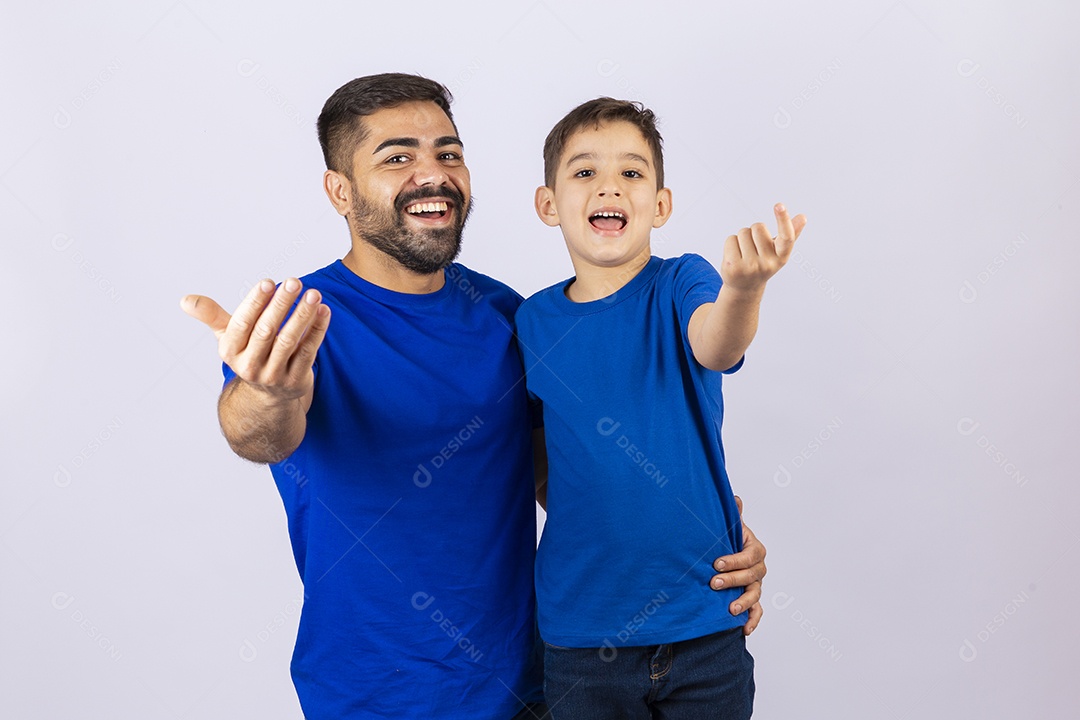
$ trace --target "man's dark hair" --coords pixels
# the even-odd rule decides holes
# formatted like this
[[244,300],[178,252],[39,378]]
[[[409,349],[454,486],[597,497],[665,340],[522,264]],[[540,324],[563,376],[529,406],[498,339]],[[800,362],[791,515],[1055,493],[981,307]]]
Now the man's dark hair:
[[559,163],[568,141],[577,132],[587,127],[597,129],[603,123],[622,121],[628,122],[640,130],[652,152],[658,190],[664,186],[662,138],[656,127],[656,115],[639,102],[617,100],[609,97],[600,97],[582,104],[573,109],[556,124],[547,137],[543,149],[545,185],[554,188]]
[[453,125],[453,119],[450,107],[453,98],[448,89],[440,83],[420,76],[400,73],[385,73],[357,78],[347,83],[334,92],[326,102],[317,121],[318,136],[327,168],[342,173],[351,180],[352,160],[356,147],[366,139],[367,131],[362,118],[383,109],[415,101],[428,101],[436,103],[445,113]]

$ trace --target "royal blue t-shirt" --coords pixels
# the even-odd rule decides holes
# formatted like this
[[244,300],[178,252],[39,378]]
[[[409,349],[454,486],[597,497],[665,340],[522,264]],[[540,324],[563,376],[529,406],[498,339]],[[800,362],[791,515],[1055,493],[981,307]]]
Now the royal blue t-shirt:
[[524,302],[515,316],[530,393],[542,401],[548,458],[547,518],[537,555],[536,585],[540,634],[547,643],[568,647],[616,647],[669,643],[703,636],[745,624],[747,613],[732,616],[727,607],[743,592],[738,587],[715,592],[707,585],[715,572],[710,565],[716,557],[742,550],[741,523],[727,475],[721,441],[723,410],[720,373],[703,368],[693,357],[685,330],[694,309],[717,298],[722,280],[709,263],[695,254],[673,259],[652,258],[639,274],[613,295],[592,302],[574,303],[564,294],[569,280],[541,291]]
[[[447,268],[444,288],[429,294],[402,294],[370,284],[338,261],[301,279],[305,288],[317,288],[332,311],[329,329],[316,357],[314,394],[304,439],[292,456],[270,467],[287,512],[290,537],[305,596],[292,664],[292,675],[305,716],[311,720],[358,718],[507,718],[541,697],[540,679],[532,661],[535,632],[533,571],[536,528],[529,408],[511,322],[521,297],[501,283],[456,264]],[[226,365],[226,382],[235,376]]]

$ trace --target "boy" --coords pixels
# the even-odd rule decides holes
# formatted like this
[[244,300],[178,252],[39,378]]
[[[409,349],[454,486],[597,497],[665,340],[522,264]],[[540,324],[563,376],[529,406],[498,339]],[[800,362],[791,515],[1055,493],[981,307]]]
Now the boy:
[[741,631],[747,614],[729,615],[727,604],[739,596],[739,588],[725,588],[723,600],[707,587],[713,556],[741,548],[742,526],[725,468],[720,432],[723,412],[720,375],[737,371],[755,331],[764,284],[786,262],[807,218],[790,218],[782,204],[775,207],[780,234],[775,240],[761,223],[727,238],[720,274],[696,254],[668,260],[650,257],[650,229],[664,225],[672,211],[672,192],[664,187],[661,141],[652,112],[637,104],[602,97],[575,108],[554,127],[545,143],[545,186],[536,190],[535,211],[548,226],[560,226],[575,269],[575,277],[536,293],[516,313],[517,330],[527,370],[527,388],[543,405],[548,461],[547,522],[538,551],[536,575],[540,632],[545,642],[545,695],[555,718],[743,718],[752,715],[753,665]]

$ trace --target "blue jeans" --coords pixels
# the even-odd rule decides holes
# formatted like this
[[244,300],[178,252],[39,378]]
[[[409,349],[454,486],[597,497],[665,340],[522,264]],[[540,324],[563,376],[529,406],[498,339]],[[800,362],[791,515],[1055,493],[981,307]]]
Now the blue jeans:
[[666,720],[745,720],[751,717],[755,687],[753,676],[754,660],[746,649],[742,626],[691,640],[654,646],[607,648],[565,648],[544,643],[544,693],[551,715],[556,720],[649,720],[654,718]]

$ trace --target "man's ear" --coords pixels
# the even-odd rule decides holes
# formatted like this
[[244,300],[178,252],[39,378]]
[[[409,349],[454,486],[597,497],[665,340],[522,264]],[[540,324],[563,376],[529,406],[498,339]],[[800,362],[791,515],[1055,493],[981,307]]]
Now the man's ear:
[[653,223],[653,228],[658,228],[664,225],[670,217],[673,209],[672,200],[672,193],[670,189],[665,187],[661,189],[657,192],[656,203],[656,211]]
[[538,216],[546,225],[553,227],[559,226],[560,223],[552,189],[546,186],[542,186],[537,188],[535,193],[534,206]]
[[324,190],[338,214],[344,216],[350,211],[352,205],[351,190],[351,183],[342,173],[328,169],[324,174]]

